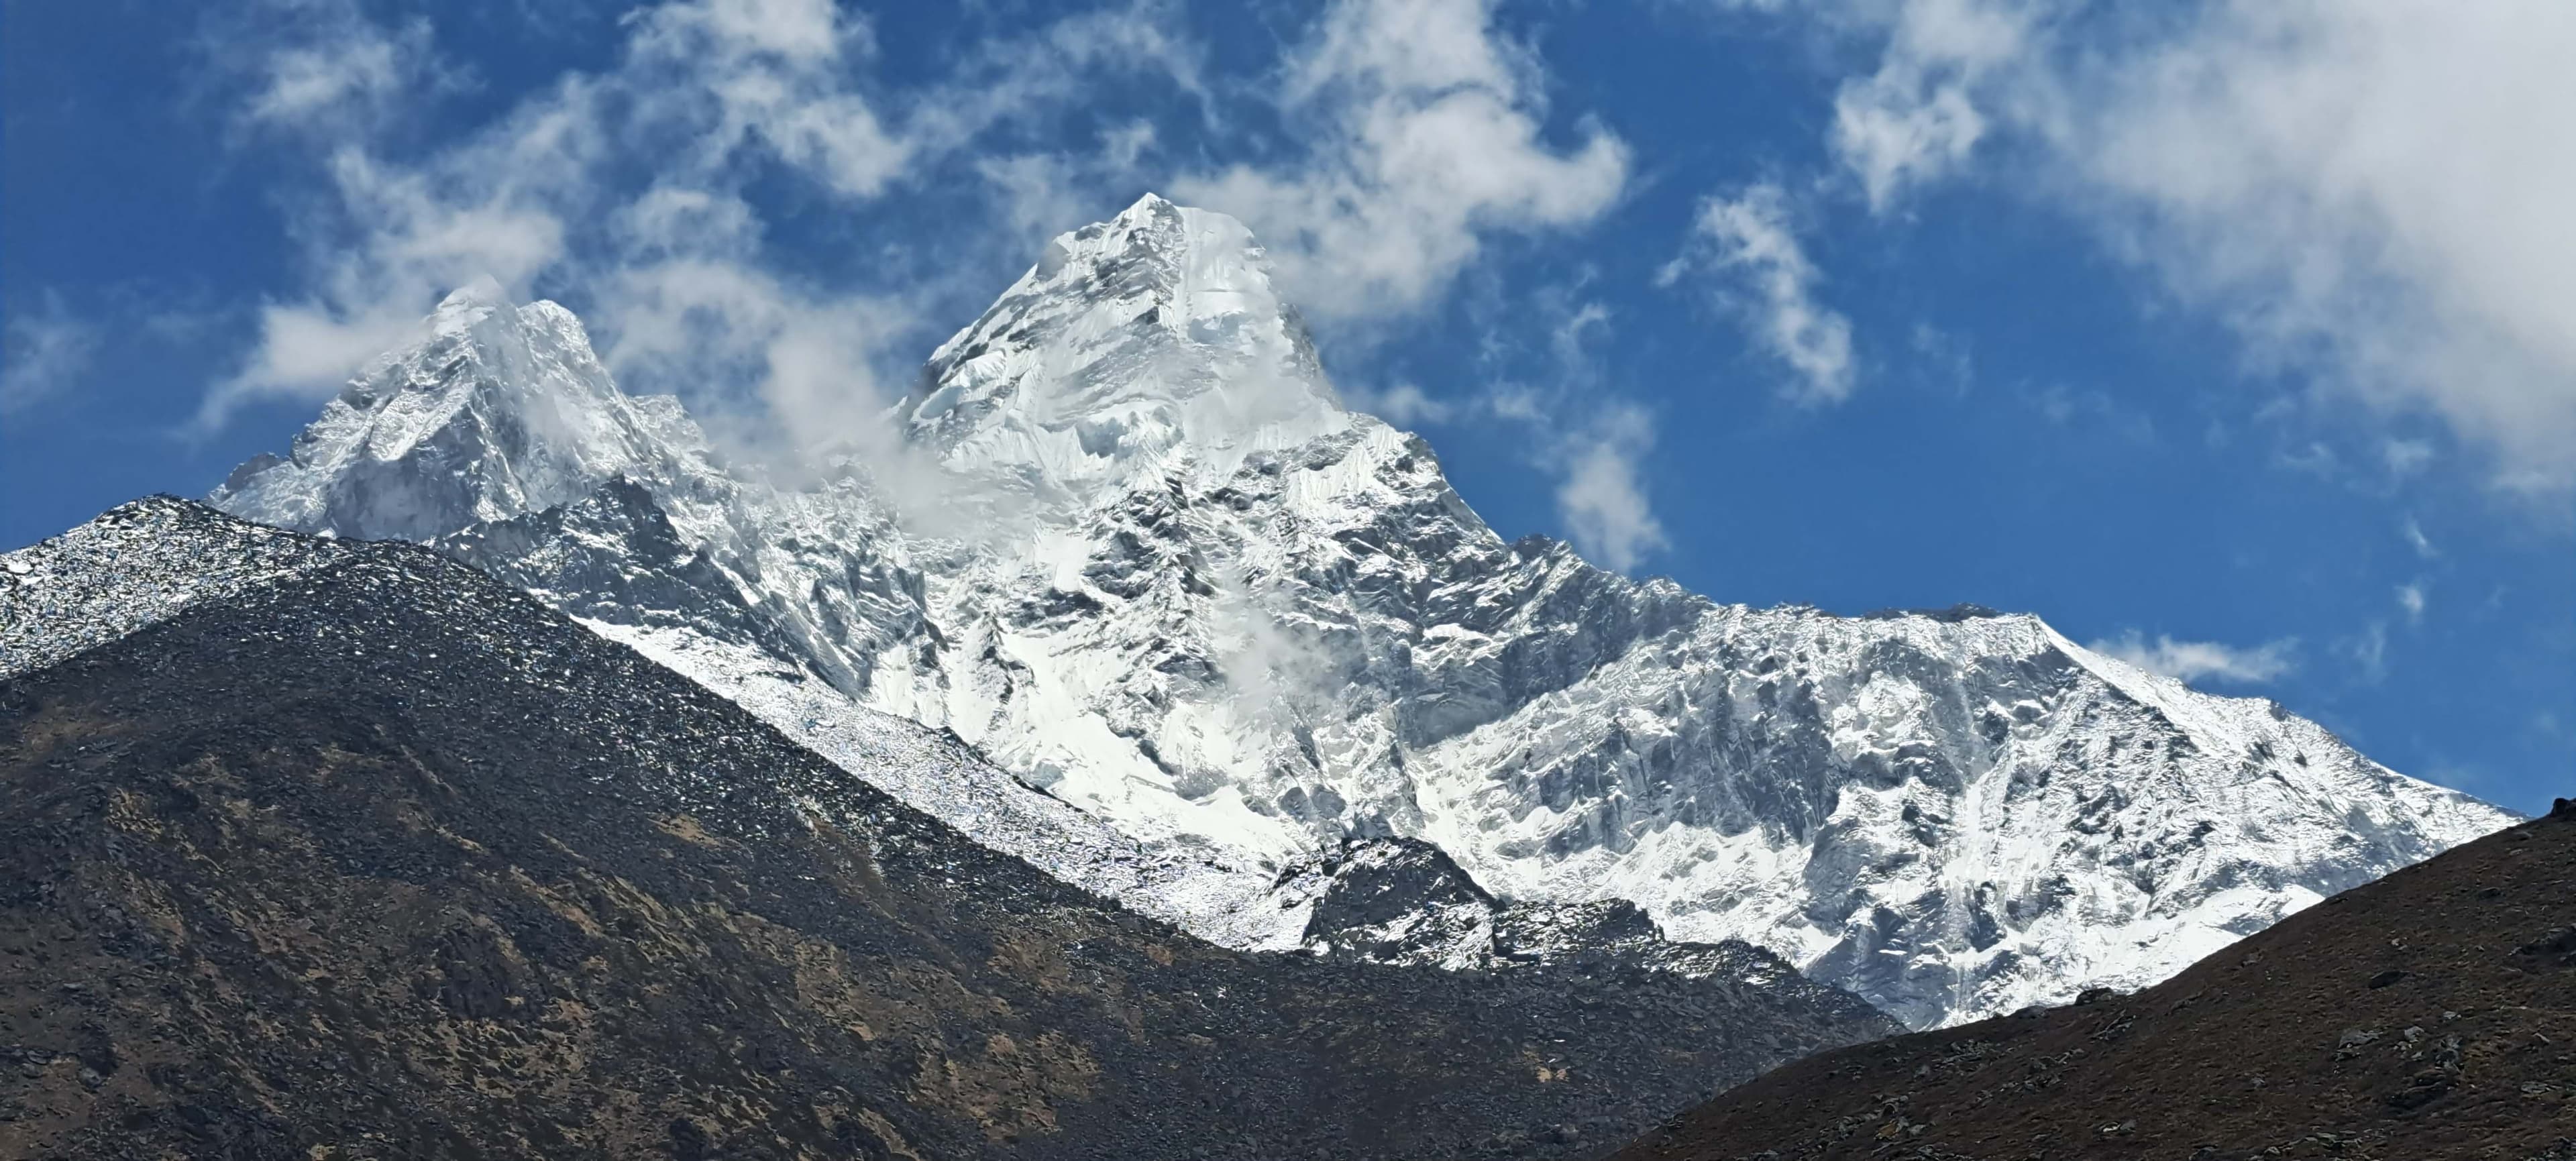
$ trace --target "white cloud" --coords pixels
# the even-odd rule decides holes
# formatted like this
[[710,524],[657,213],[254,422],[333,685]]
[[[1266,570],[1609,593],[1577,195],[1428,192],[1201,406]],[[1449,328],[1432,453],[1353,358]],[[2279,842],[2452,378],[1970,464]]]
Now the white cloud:
[[914,146],[889,130],[871,103],[853,88],[851,68],[873,54],[873,36],[865,20],[844,13],[829,0],[698,0],[660,5],[636,16],[625,73],[666,78],[666,83],[632,86],[647,110],[644,118],[699,126],[689,163],[701,171],[724,168],[744,145],[762,142],[782,161],[813,176],[842,198],[875,197],[907,166]]
[[1632,570],[1651,553],[1667,546],[1665,531],[1654,515],[1639,476],[1639,465],[1654,443],[1650,416],[1641,408],[1624,405],[1611,408],[1593,424],[1568,437],[1555,453],[1562,474],[1555,500],[1573,543],[1592,561],[1622,573]]
[[0,414],[13,413],[60,392],[88,368],[100,339],[96,327],[74,315],[56,292],[43,293],[40,310],[13,312],[0,332],[0,346],[5,346],[5,354],[0,354]]
[[440,172],[387,167],[356,147],[339,150],[327,168],[337,202],[297,225],[312,256],[312,291],[306,296],[261,307],[259,342],[239,369],[208,392],[194,421],[201,430],[219,427],[236,407],[261,398],[320,399],[329,397],[365,361],[413,335],[425,310],[446,292],[480,278],[491,278],[512,294],[524,294],[536,275],[564,258],[565,208],[539,156],[559,142],[544,118],[455,158]]
[[2428,538],[2415,518],[2410,516],[2403,521],[2401,530],[2408,543],[2421,558],[2432,559],[2439,555],[2438,549]]
[[207,50],[218,62],[237,71],[248,90],[237,110],[244,129],[329,134],[375,127],[434,98],[469,86],[465,74],[442,63],[435,54],[432,27],[426,19],[414,19],[391,29],[374,23],[350,0],[270,0],[237,11],[213,25]]
[[1909,187],[1981,165],[2099,229],[2108,245],[2158,276],[2176,297],[2226,321],[2258,364],[2310,371],[2332,400],[2355,400],[2377,413],[2432,413],[2493,454],[2499,483],[2548,491],[2576,486],[2576,288],[2576,150],[2555,147],[2576,92],[2565,49],[2576,42],[2576,7],[2560,4],[2445,5],[2314,0],[2218,0],[2154,19],[2087,10],[2074,0],[1849,0],[1824,7],[1829,25],[1869,29],[1884,47],[1873,70],[1843,85],[1831,138],[1839,157],[1875,207],[1893,206]]
[[2426,609],[2426,591],[2421,583],[2413,583],[2399,586],[2397,590],[2397,601],[2406,614],[2410,624],[2420,624]]
[[882,369],[893,341],[914,322],[903,303],[870,294],[829,294],[802,287],[761,270],[742,253],[720,243],[656,260],[639,261],[608,274],[597,289],[599,313],[617,324],[603,357],[639,390],[666,388],[690,393],[699,415],[733,443],[759,444],[785,437],[801,451],[882,451],[886,446],[877,416],[899,394]]
[[1382,389],[1363,384],[1345,384],[1338,388],[1345,404],[1354,410],[1374,415],[1398,427],[1411,427],[1422,424],[1447,422],[1461,410],[1447,401],[1431,396],[1416,384],[1409,382],[1398,382]]
[[2390,439],[2382,444],[2382,457],[2391,476],[2404,477],[2418,472],[2431,462],[2435,454],[2431,443],[2422,440]]
[[1719,302],[1744,319],[1758,345],[1787,365],[1796,378],[1785,394],[1803,404],[1841,403],[1852,393],[1855,376],[1850,323],[1846,317],[1816,300],[1815,286],[1821,277],[1791,228],[1785,195],[1777,185],[1754,184],[1735,197],[1711,197],[1702,202],[1683,255],[1666,266],[1658,280],[1668,285],[1690,272],[1701,272],[1716,280]]
[[[1189,23],[1174,0],[1130,0],[1126,4],[1068,16],[1018,37],[988,41],[970,49],[949,77],[907,103],[907,131],[923,148],[941,151],[958,149],[997,125],[1088,103],[1101,76],[1120,73],[1156,77],[1205,107],[1211,98],[1203,77],[1204,47],[1175,30]],[[1129,121],[1108,131],[1131,140],[1108,143],[1113,156],[1133,142],[1139,122]]]
[[1491,382],[1463,402],[1426,401],[1446,414],[1496,420],[1517,428],[1530,440],[1533,465],[1555,478],[1555,502],[1565,537],[1592,562],[1622,572],[1632,571],[1669,543],[1644,484],[1644,466],[1655,447],[1654,413],[1610,390],[1597,348],[1611,333],[1614,318],[1604,303],[1580,297],[1580,279],[1575,284],[1544,286],[1520,298],[1508,316],[1514,325],[1499,327],[1486,339],[1486,359],[1499,365],[1527,355],[1541,359],[1541,383]]
[[2388,672],[2387,656],[2388,636],[2386,623],[2374,620],[2357,636],[2343,640],[2340,644],[2341,651],[2352,661],[2358,678],[2363,684],[2375,684],[2384,680]]
[[1911,0],[1894,9],[1881,62],[1872,76],[1845,81],[1836,95],[1830,147],[1860,181],[1873,210],[1885,210],[1905,186],[1947,175],[1965,162],[1988,130],[1987,119],[1971,98],[1971,90],[1990,71],[2023,53],[2030,33],[2031,6],[1987,0]]
[[786,62],[809,63],[834,59],[853,43],[863,48],[869,43],[865,24],[845,15],[831,0],[706,0],[700,3],[666,5],[640,15],[647,28],[646,38],[669,36],[685,39],[685,47],[711,46],[728,54],[772,56]]
[[1290,295],[1315,316],[1344,319],[1399,314],[1420,308],[1480,254],[1485,233],[1564,229],[1588,224],[1611,206],[1627,182],[1628,147],[1606,128],[1587,127],[1573,148],[1560,151],[1542,138],[1546,88],[1534,54],[1495,29],[1489,0],[1335,0],[1287,65],[1278,104],[1305,151],[1297,160],[1268,166],[1238,165],[1178,181],[1174,191],[1184,200],[1241,217],[1264,239]]
[[1123,194],[1151,184],[1144,160],[1156,146],[1158,133],[1151,122],[1139,120],[1102,130],[1091,148],[1058,151],[986,155],[973,160],[972,165],[996,203],[1006,226],[999,241],[1021,256],[1036,250],[1053,236],[1097,218],[1103,205],[1114,203]]
[[2241,684],[2265,684],[2294,670],[2296,640],[2286,638],[2251,647],[2234,647],[2222,643],[2179,640],[2161,634],[2151,642],[2132,629],[2117,639],[2093,641],[2087,648],[2147,670],[2188,683],[2208,679]]

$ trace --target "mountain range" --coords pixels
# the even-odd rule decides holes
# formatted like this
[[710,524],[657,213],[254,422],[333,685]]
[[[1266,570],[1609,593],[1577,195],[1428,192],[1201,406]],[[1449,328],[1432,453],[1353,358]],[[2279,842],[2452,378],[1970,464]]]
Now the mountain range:
[[[1552,539],[1502,540],[1453,491],[1425,441],[1344,406],[1298,313],[1275,293],[1261,247],[1234,219],[1147,196],[1113,219],[1058,237],[986,313],[934,351],[904,399],[782,457],[713,440],[677,399],[623,394],[571,311],[471,287],[442,302],[416,343],[373,362],[282,455],[245,462],[208,502],[259,524],[330,537],[423,541],[663,663],[982,843],[1237,949],[1321,949],[1325,880],[1387,853],[1439,861],[1492,902],[1370,923],[1387,956],[1469,964],[1500,954],[1481,935],[1514,906],[1627,916],[1610,927],[1710,946],[1739,939],[1924,1028],[2146,984],[2316,901],[2508,824],[2511,814],[2388,770],[2270,700],[2215,697],[2075,644],[2035,617],[1973,608],[1840,616],[1805,607],[1751,609],[1597,568]],[[921,761],[873,761],[898,736]]]

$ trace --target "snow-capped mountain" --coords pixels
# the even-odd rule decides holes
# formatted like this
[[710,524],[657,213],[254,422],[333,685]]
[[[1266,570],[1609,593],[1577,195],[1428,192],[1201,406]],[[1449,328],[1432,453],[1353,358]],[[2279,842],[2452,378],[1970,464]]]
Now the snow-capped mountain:
[[1206,869],[1190,889],[1136,904],[1238,947],[1300,946],[1316,896],[1287,888],[1351,838],[1420,838],[1502,898],[1547,903],[1631,902],[1676,940],[1753,942],[1921,1027],[2152,981],[2300,906],[2505,824],[2506,812],[2390,772],[2271,702],[2209,696],[2074,645],[2037,619],[1972,609],[1850,618],[1803,608],[1749,609],[1600,570],[1548,539],[1500,540],[1450,488],[1425,442],[1341,405],[1296,314],[1273,293],[1260,249],[1237,221],[1148,197],[1110,221],[1059,237],[986,314],[937,350],[894,418],[905,452],[771,476],[725,464],[674,401],[620,396],[568,311],[465,291],[442,304],[421,342],[371,366],[284,458],[246,463],[211,500],[251,519],[342,536],[427,538],[730,695],[809,744],[874,710],[949,732],[1016,779],[994,793],[1068,805],[1174,864]]

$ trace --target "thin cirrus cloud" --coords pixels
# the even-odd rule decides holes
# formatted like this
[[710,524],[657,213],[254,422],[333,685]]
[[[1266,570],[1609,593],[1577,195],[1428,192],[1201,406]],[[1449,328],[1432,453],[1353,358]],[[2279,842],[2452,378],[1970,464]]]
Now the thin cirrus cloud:
[[1846,0],[1805,10],[1835,34],[1875,42],[1875,64],[1840,85],[1828,146],[1873,209],[1893,213],[1915,188],[1979,171],[2092,227],[2109,250],[2156,274],[2166,292],[2226,323],[2258,366],[2303,371],[2338,398],[2383,415],[2430,414],[2490,453],[2496,483],[2554,495],[2576,486],[2576,297],[2576,214],[2576,151],[2548,148],[2576,94],[2564,47],[2576,41],[2576,9],[2563,5],[2346,4],[2323,0],[2213,0],[2152,21],[2089,10],[2074,0]]
[[1755,344],[1784,365],[1789,374],[1782,393],[1795,402],[1811,405],[1841,403],[1853,393],[1855,379],[1852,328],[1847,316],[1821,303],[1816,291],[1822,276],[1794,232],[1787,196],[1777,184],[1759,183],[1730,196],[1711,196],[1701,203],[1683,252],[1659,272],[1658,283],[1671,287],[1689,276],[1707,287],[1720,307],[1741,320]]
[[57,292],[47,291],[40,298],[40,305],[26,311],[12,313],[0,331],[0,397],[0,415],[17,412],[66,390],[89,367],[101,340],[98,327],[73,313]]
[[2178,640],[2163,634],[2150,641],[2134,629],[2117,638],[2094,641],[2088,646],[2092,651],[2186,683],[2213,680],[2238,684],[2263,684],[2287,675],[2295,669],[2296,640],[2282,639],[2250,647],[2232,646],[2217,642]]

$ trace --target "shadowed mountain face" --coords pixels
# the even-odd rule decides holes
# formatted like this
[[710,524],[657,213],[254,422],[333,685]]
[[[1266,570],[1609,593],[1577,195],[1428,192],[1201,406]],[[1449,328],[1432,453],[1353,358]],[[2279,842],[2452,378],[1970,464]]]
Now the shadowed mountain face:
[[1226,1158],[1552,1156],[1593,1150],[1689,1100],[1809,1051],[1893,1031],[1886,1018],[1737,981],[1638,971],[1459,973],[1222,950],[1076,890],[898,803],[707,690],[575,625],[528,596],[420,548],[347,544],[263,583],[201,597],[175,616],[0,685],[0,1155]]
[[1615,1155],[1615,1161],[1884,1158],[1996,1161],[2030,1159],[2339,1158],[2576,1160],[2576,800],[2561,800],[2552,815],[2476,842],[2327,901],[2199,962],[2171,981],[2132,995],[2087,994],[2090,1002],[1844,1049],[1788,1066],[1703,1105]]

